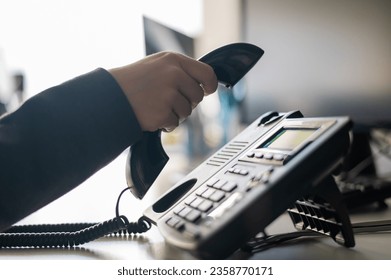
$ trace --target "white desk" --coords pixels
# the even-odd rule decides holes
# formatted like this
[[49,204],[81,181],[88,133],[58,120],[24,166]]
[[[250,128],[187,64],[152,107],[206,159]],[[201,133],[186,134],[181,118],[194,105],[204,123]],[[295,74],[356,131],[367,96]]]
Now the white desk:
[[[20,224],[33,223],[91,222],[100,222],[114,217],[116,200],[120,191],[126,187],[124,172],[125,166],[126,154],[123,154],[109,165],[96,174],[80,186],[66,195],[23,220]],[[192,255],[166,244],[156,227],[152,227],[152,229],[142,235],[131,237],[105,237],[83,245],[75,249],[0,249],[0,260],[53,259],[63,260],[70,259],[118,260],[179,259],[193,259]],[[356,235],[356,247],[348,249],[337,244],[330,238],[305,238],[292,241],[253,255],[249,255],[240,251],[233,254],[229,259],[379,259],[391,259],[391,232]],[[129,193],[123,196],[120,207],[120,212],[128,217],[129,221],[136,221],[142,214],[143,210],[147,207],[176,180],[176,175],[180,176],[184,164],[181,158],[171,160],[157,185],[162,185],[161,189],[153,189],[142,202],[134,198]],[[266,229],[269,234],[293,231],[293,225],[287,215],[282,215]],[[355,214],[351,216],[352,222],[386,219],[391,219],[391,209],[380,212],[372,212],[365,214]]]

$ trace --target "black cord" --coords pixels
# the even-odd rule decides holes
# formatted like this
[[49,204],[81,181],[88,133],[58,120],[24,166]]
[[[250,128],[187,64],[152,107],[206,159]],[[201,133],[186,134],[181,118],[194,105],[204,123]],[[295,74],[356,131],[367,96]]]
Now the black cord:
[[117,219],[120,216],[119,211],[119,206],[122,195],[127,191],[130,190],[130,187],[126,187],[128,188],[123,189],[119,195],[117,199],[116,208],[115,207],[115,212]]
[[245,244],[241,249],[247,252],[254,253],[266,250],[288,241],[299,238],[306,237],[318,237],[323,235],[317,232],[309,230],[305,230],[301,231],[298,231],[272,235],[265,237],[257,237],[252,239]]
[[[279,234],[273,235],[268,236],[264,235],[263,236],[254,238],[247,242],[241,249],[246,252],[254,253],[266,250],[288,241],[304,237],[326,237],[326,236],[317,232],[309,230],[303,230],[301,231],[297,231]],[[353,233],[365,233],[384,232],[391,231],[391,220],[382,220],[378,221],[374,221],[358,223],[352,223]]]
[[122,195],[130,188],[125,188],[118,197],[115,211],[116,217],[102,223],[77,223],[55,224],[27,225],[22,225],[14,226],[0,234],[0,248],[32,247],[36,248],[43,247],[71,247],[78,246],[104,236],[111,235],[118,235],[137,234],[147,232],[151,227],[151,223],[142,216],[137,222],[129,222],[125,216],[119,214],[119,205]]

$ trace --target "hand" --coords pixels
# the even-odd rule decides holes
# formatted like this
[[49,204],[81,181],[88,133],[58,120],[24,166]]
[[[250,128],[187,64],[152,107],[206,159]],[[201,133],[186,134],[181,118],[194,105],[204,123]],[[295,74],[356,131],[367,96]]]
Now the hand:
[[167,131],[171,131],[177,127],[182,121],[190,115],[192,111],[202,100],[205,95],[215,92],[217,88],[217,78],[212,68],[208,65],[180,54],[168,52],[162,52],[147,57],[135,63],[122,67],[113,69],[109,71],[120,85],[133,109],[143,131],[154,131],[161,129]]

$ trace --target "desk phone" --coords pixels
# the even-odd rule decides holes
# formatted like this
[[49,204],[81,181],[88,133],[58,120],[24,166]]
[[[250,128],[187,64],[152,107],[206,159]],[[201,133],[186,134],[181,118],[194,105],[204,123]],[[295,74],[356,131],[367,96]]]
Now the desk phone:
[[303,118],[299,111],[285,113],[270,112],[259,117],[241,133],[181,180],[144,212],[144,217],[157,226],[168,243],[205,258],[225,257],[235,251],[248,240],[263,230],[274,220],[294,204],[296,200],[309,193],[316,191],[316,186],[332,172],[341,163],[349,145],[350,120],[344,117],[328,118]]
[[[0,234],[0,247],[63,247],[80,245],[105,235],[124,231],[128,234],[145,232],[152,224],[156,225],[168,243],[204,258],[223,258],[228,256],[257,234],[262,231],[274,220],[284,212],[288,210],[295,227],[300,230],[309,229],[331,236],[335,241],[349,247],[354,246],[354,240],[349,218],[331,174],[341,163],[349,147],[351,122],[348,117],[304,118],[298,110],[285,113],[269,112],[262,115],[228,143],[181,180],[144,211],[143,215],[137,223],[129,223],[125,216],[120,216],[117,209],[116,218],[102,223],[91,223],[58,225],[16,226]],[[126,176],[129,189],[137,198],[142,199],[169,159],[161,144],[160,131],[152,132],[145,132],[141,140],[130,148],[126,169]],[[248,43],[236,43],[219,48],[199,59],[213,67],[219,82],[228,88],[233,87],[254,65],[264,53],[262,49]]]

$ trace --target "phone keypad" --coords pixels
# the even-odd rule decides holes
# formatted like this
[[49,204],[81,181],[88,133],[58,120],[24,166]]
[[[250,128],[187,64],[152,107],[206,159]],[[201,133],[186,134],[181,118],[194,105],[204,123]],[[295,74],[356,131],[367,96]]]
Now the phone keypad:
[[209,180],[203,185],[201,186],[182,203],[175,208],[173,212],[174,214],[165,221],[167,225],[179,231],[187,231],[186,222],[194,224],[207,215],[208,212],[218,207],[222,201],[232,193],[238,186],[236,182],[220,179],[214,177]]

